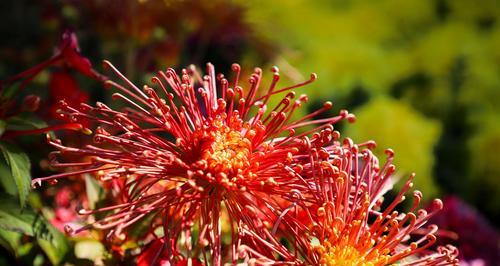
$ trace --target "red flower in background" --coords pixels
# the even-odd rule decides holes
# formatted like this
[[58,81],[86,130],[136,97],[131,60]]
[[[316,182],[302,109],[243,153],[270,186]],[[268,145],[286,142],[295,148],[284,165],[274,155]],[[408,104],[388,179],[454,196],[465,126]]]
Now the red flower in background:
[[[75,78],[66,71],[60,71],[51,73],[49,83],[50,95],[49,102],[50,110],[49,110],[51,117],[56,118],[65,118],[58,113],[59,105],[62,101],[66,104],[74,106],[78,105],[82,103],[88,102],[89,96],[86,92],[82,91]],[[81,124],[86,127],[90,123],[80,121]]]
[[[59,72],[55,72],[51,74],[49,85],[50,90],[49,99],[52,103],[48,106],[53,117],[61,117],[56,114],[57,104],[61,101],[65,101],[75,105],[88,100],[88,95],[80,89],[73,76],[69,74],[68,70],[73,69],[91,78],[101,81],[108,79],[94,70],[89,60],[81,54],[76,35],[71,31],[67,30],[62,36],[53,56],[47,60],[33,67],[14,76],[0,82],[0,91],[16,82],[21,82],[18,89],[18,92],[22,90],[42,71],[52,66],[62,67],[63,71]],[[7,98],[0,99],[0,116],[5,119],[6,117],[16,115],[18,112],[25,111],[35,112],[40,105],[40,98],[35,95],[29,95],[23,102],[22,108],[14,108],[15,99]],[[62,129],[77,130],[83,129],[81,124],[87,125],[83,121],[78,124],[69,122],[61,125],[51,126],[46,128],[31,130],[16,130],[6,131],[1,138],[8,138],[23,135],[27,135],[44,133],[49,131]]]
[[61,231],[64,231],[64,226],[69,223],[74,224],[78,224],[82,222],[81,217],[76,214],[74,210],[82,206],[87,206],[87,201],[86,194],[83,185],[79,182],[74,183],[66,185],[57,189],[54,196],[54,218],[50,221],[55,227]]
[[105,77],[102,76],[93,69],[90,61],[85,57],[81,55],[77,37],[75,33],[69,30],[67,30],[62,36],[61,40],[56,49],[55,55],[51,58],[54,60],[54,64],[57,63],[66,64],[70,68],[72,68],[81,73],[91,78],[105,80]]
[[438,225],[441,229],[456,233],[456,237],[452,235],[452,242],[460,251],[460,259],[471,262],[475,260],[477,265],[481,260],[487,265],[496,265],[500,260],[500,235],[496,229],[488,223],[488,222],[478,211],[458,197],[454,196],[448,196],[443,199],[444,209],[430,220]]
[[74,69],[87,76],[94,79],[103,81],[107,79],[106,77],[100,74],[92,68],[90,61],[80,53],[80,49],[76,35],[71,30],[66,30],[63,34],[59,43],[56,48],[53,56],[47,60],[33,67],[14,76],[0,82],[0,88],[18,81],[23,80],[19,88],[22,89],[38,74],[43,70],[51,66],[63,66]]

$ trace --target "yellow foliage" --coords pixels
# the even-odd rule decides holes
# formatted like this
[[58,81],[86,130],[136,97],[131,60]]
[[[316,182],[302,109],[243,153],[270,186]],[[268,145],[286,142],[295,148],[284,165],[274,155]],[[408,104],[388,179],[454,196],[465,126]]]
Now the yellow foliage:
[[428,199],[437,194],[437,189],[432,178],[433,166],[434,162],[433,151],[434,147],[439,139],[441,129],[440,124],[433,120],[428,119],[424,117],[410,107],[397,101],[382,97],[374,99],[354,112],[357,118],[356,123],[349,125],[343,135],[351,137],[356,142],[361,142],[369,140],[374,140],[378,143],[375,152],[382,161],[385,156],[383,153],[386,148],[391,148],[396,152],[394,163],[396,165],[398,174],[404,177],[408,176],[411,172],[415,172],[417,175],[414,181],[416,188],[424,192],[425,198]]

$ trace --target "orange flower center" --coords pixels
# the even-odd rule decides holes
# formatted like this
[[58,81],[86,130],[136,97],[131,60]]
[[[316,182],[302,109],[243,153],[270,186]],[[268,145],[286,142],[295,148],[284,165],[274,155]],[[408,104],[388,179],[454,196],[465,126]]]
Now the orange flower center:
[[[388,265],[391,258],[390,250],[386,249],[382,249],[378,246],[375,236],[363,224],[366,216],[368,212],[369,202],[365,201],[357,215],[357,219],[347,223],[343,220],[339,218],[330,221],[326,231],[326,236],[314,249],[319,256],[321,265],[326,266],[379,266]],[[317,210],[320,216],[324,216],[325,209],[321,208]]]
[[197,164],[202,171],[205,179],[212,183],[216,183],[221,184],[227,188],[241,188],[237,184],[253,176],[251,169],[252,142],[244,136],[240,121],[230,121],[233,123],[227,123],[222,119],[213,120],[206,128],[196,134],[194,141],[200,142],[200,157]]
[[250,165],[249,162],[251,143],[248,139],[243,137],[239,131],[235,131],[225,125],[220,125],[213,131],[209,133],[209,140],[202,152],[202,158],[207,161],[208,167],[213,173],[222,172],[226,174],[236,173],[240,170],[248,169]]
[[373,256],[367,257],[366,254],[366,250],[361,250],[355,245],[346,244],[345,241],[340,241],[332,245],[329,241],[325,241],[321,246],[315,247],[320,256],[320,261],[321,265],[328,266],[371,266],[386,265],[388,260],[389,260],[390,256],[386,255]]

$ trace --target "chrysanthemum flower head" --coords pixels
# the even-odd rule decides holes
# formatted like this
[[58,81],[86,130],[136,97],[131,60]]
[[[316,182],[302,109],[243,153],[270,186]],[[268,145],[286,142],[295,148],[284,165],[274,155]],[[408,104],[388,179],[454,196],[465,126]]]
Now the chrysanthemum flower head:
[[[438,247],[437,251],[431,251],[436,241],[437,226],[427,224],[428,220],[437,212],[442,209],[442,202],[437,199],[433,201],[433,209],[428,212],[419,208],[423,193],[417,191],[413,191],[413,204],[407,212],[397,212],[396,207],[405,200],[405,195],[412,187],[413,173],[391,202],[385,205],[383,195],[393,187],[391,176],[396,169],[392,163],[394,154],[391,149],[386,151],[388,157],[386,163],[380,167],[377,159],[370,150],[374,143],[370,142],[357,145],[347,138],[343,144],[338,143],[322,149],[328,156],[318,156],[322,153],[313,150],[309,170],[296,171],[289,169],[293,174],[301,176],[304,181],[301,189],[294,191],[297,200],[287,208],[274,210],[278,217],[271,234],[266,227],[258,231],[252,230],[243,230],[246,237],[253,238],[256,245],[243,245],[239,248],[244,257],[256,259],[268,263],[275,263],[277,254],[290,263],[310,265],[350,265],[371,266],[396,264],[401,265],[458,265],[457,250],[452,246]],[[285,247],[273,239],[273,235],[278,235],[288,240],[289,246]],[[279,235],[277,228],[282,228]]]
[[[95,210],[81,210],[80,214],[92,214],[98,212],[109,212],[106,217],[82,228],[67,230],[73,234],[92,227],[110,230],[110,235],[123,237],[126,228],[150,214],[154,214],[151,227],[163,227],[167,257],[173,258],[175,244],[182,232],[190,232],[196,223],[199,234],[199,244],[211,246],[210,256],[216,266],[221,263],[221,212],[227,211],[231,221],[229,225],[233,236],[232,251],[234,261],[237,231],[232,227],[240,221],[254,219],[245,211],[250,205],[259,208],[266,206],[265,202],[281,195],[287,195],[294,185],[293,176],[286,169],[299,167],[308,157],[311,144],[305,146],[302,138],[321,128],[331,128],[331,124],[354,117],[343,110],[338,116],[316,120],[309,120],[314,116],[331,108],[329,101],[321,109],[292,122],[291,116],[307,99],[306,95],[297,96],[292,90],[310,83],[317,78],[314,74],[305,82],[285,88],[278,88],[279,73],[276,67],[272,69],[273,77],[267,90],[261,91],[262,71],[257,67],[246,83],[240,80],[241,68],[235,63],[232,68],[234,78],[228,79],[222,74],[217,75],[212,64],[207,64],[207,75],[202,76],[193,66],[182,70],[179,76],[173,69],[161,71],[153,78],[154,88],[147,85],[140,89],[127,79],[108,62],[104,62],[121,80],[123,84],[106,80],[106,86],[117,88],[120,92],[112,94],[114,99],[122,101],[128,106],[116,111],[104,104],[72,106],[62,103],[60,114],[77,122],[90,119],[100,124],[93,135],[95,144],[78,148],[65,146],[58,140],[48,140],[58,150],[51,155],[53,166],[71,168],[69,172],[33,180],[34,185],[68,176],[91,172],[110,185],[117,199],[114,205]],[[268,107],[269,99],[280,93],[286,94],[276,106]],[[60,162],[60,158],[70,158],[67,156],[91,158],[83,161]],[[313,145],[321,145],[322,139],[313,136]]]

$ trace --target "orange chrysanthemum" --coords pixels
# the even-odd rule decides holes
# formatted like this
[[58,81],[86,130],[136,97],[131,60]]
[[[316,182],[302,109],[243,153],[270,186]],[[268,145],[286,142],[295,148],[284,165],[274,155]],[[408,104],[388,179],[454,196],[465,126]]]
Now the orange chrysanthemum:
[[[437,227],[433,225],[425,226],[429,219],[442,208],[442,201],[433,200],[433,210],[429,212],[418,208],[423,195],[418,191],[413,192],[413,206],[406,212],[400,212],[395,209],[405,199],[405,195],[413,185],[412,180],[414,175],[410,176],[393,201],[388,204],[383,204],[383,195],[392,188],[391,174],[396,170],[392,162],[394,153],[387,149],[388,159],[380,169],[377,158],[371,153],[369,148],[375,145],[373,141],[356,146],[347,138],[342,145],[338,142],[318,150],[312,149],[310,167],[304,169],[288,170],[294,175],[300,176],[303,185],[293,192],[295,201],[286,208],[275,208],[277,219],[271,232],[264,225],[259,230],[244,228],[244,235],[252,240],[253,244],[241,245],[239,249],[242,257],[250,264],[284,264],[337,266],[342,265],[374,266],[389,265],[458,265],[457,250],[453,246],[440,247],[435,251],[430,251],[435,243]],[[288,247],[277,241],[277,236],[287,239]],[[337,132],[333,132],[334,140],[340,136]]]

